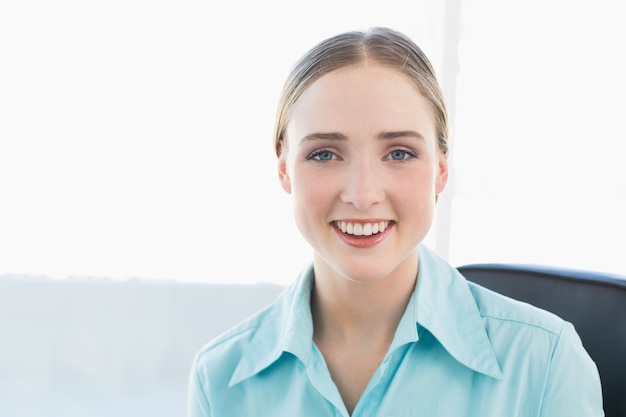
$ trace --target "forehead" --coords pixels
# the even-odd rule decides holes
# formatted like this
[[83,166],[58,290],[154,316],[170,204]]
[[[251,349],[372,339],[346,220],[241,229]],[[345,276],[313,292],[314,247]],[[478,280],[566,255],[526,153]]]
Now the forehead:
[[422,94],[417,84],[405,74],[395,69],[378,64],[367,63],[338,69],[324,75],[307,87],[293,106],[287,131],[292,133],[294,129],[337,130],[353,129],[357,127],[374,129],[379,131],[390,130],[418,130],[425,136],[434,135],[435,127],[432,105]]

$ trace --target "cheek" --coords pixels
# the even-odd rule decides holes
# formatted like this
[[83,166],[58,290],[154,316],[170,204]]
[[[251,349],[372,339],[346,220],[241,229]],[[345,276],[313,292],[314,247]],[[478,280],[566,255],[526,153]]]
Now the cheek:
[[298,175],[297,171],[292,178],[292,206],[295,223],[298,229],[307,242],[311,245],[315,246],[319,238],[319,234],[330,214],[333,204],[333,199],[329,192],[329,187],[326,187],[315,179],[308,176]]
[[339,191],[341,190],[340,178],[336,173],[332,174],[326,171],[308,167],[295,165],[292,178],[292,201],[295,215],[301,227],[305,224],[324,222],[328,220],[338,200]]
[[426,175],[422,172],[421,174],[413,176],[409,175],[395,178],[394,185],[389,188],[389,192],[398,206],[402,207],[406,211],[421,212],[434,205],[435,199],[435,179],[433,175]]
[[405,174],[396,176],[395,180],[398,189],[402,189],[403,191],[413,195],[414,198],[419,198],[418,195],[423,197],[425,195],[429,193],[434,193],[436,180],[434,169],[425,166],[403,173]]
[[298,204],[305,206],[304,209],[313,210],[333,199],[332,198],[332,182],[327,179],[323,179],[318,176],[303,173],[296,171],[292,179],[292,188],[294,197]]

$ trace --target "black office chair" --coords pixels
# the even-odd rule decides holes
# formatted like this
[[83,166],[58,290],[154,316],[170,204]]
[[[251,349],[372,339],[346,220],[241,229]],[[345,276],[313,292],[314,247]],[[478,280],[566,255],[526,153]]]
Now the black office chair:
[[586,349],[597,365],[602,383],[605,417],[626,417],[626,277],[611,274],[553,267],[509,264],[470,264],[458,267],[459,271],[469,280],[497,292],[553,312],[574,325]]

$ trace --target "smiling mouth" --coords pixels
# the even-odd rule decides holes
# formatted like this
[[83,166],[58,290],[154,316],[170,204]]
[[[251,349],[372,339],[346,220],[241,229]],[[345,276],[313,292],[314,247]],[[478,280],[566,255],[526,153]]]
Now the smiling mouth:
[[335,221],[334,224],[336,228],[340,230],[344,233],[355,236],[369,236],[384,232],[389,225],[391,221],[382,221],[371,223],[363,223],[340,221]]

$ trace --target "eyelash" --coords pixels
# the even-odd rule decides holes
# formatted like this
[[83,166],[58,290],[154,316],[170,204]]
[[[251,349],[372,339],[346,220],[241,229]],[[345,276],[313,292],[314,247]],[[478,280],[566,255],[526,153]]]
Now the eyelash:
[[[417,158],[418,154],[414,151],[406,149],[395,149],[391,151],[390,151],[385,158],[385,160],[400,161],[405,161],[409,159]],[[391,159],[391,154],[401,152],[405,155],[402,159]]]
[[[338,159],[337,155],[333,152],[329,150],[325,149],[319,149],[310,153],[306,158],[308,160],[315,160],[319,162],[324,162],[333,160]],[[331,159],[319,159],[320,155],[322,155],[323,154],[329,154],[331,157]]]
[[[394,149],[385,156],[384,160],[399,161],[405,161],[409,159],[416,158],[419,156],[415,151],[404,149]],[[319,149],[310,153],[306,158],[308,160],[315,160],[320,162],[324,162],[339,159],[339,157],[333,152],[329,150],[325,149]],[[402,152],[405,156],[401,159],[392,159],[391,155],[397,152]],[[320,159],[319,156],[327,153],[330,159]]]

